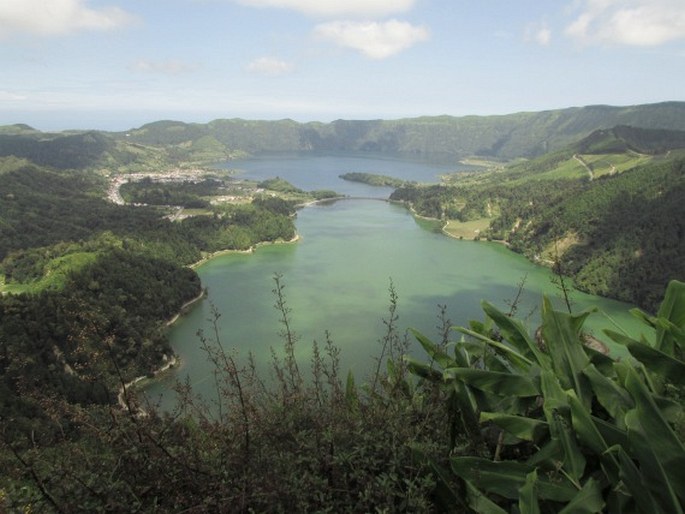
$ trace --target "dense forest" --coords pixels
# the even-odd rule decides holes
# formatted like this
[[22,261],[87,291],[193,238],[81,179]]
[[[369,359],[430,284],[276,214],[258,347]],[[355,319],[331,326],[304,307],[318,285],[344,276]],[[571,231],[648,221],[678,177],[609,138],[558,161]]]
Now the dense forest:
[[[685,511],[685,381],[685,161],[682,102],[630,108],[592,107],[505,116],[311,124],[219,120],[206,125],[160,122],[119,134],[97,132],[45,134],[23,125],[0,128],[0,463],[0,512],[483,512],[492,513],[611,512],[668,513]],[[483,301],[483,318],[455,328],[438,305],[439,342],[399,328],[397,309],[401,301],[392,285],[373,372],[363,377],[340,369],[340,350],[329,337],[311,345],[309,366],[300,358],[304,350],[292,325],[284,278],[274,275],[274,304],[282,326],[281,347],[273,350],[270,376],[259,375],[251,354],[240,357],[225,345],[214,311],[214,331],[198,334],[197,344],[214,366],[215,399],[197,398],[190,383],[178,383],[179,405],[169,413],[139,399],[130,382],[175,362],[164,331],[167,321],[204,293],[192,264],[218,251],[293,239],[297,204],[336,196],[332,191],[304,192],[278,177],[250,185],[214,175],[160,180],[160,169],[193,169],[198,163],[265,150],[385,151],[454,156],[537,157],[449,178],[441,185],[401,184],[391,198],[408,203],[419,214],[457,223],[484,219],[487,228],[475,236],[503,241],[590,291],[635,302],[645,309],[632,311],[644,324],[642,331],[605,333],[631,357],[612,360],[582,327],[592,312],[558,311],[543,297],[540,327],[531,333],[516,315],[516,300],[506,313]],[[104,198],[115,177],[121,180],[122,206]],[[423,348],[424,360],[407,356],[410,343]]]
[[168,206],[179,206],[187,208],[210,208],[210,202],[203,197],[215,194],[216,190],[224,184],[219,179],[203,179],[198,181],[168,182],[156,182],[149,176],[140,181],[124,183],[120,188],[120,192],[126,203]]
[[386,186],[396,188],[403,186],[405,181],[390,176],[360,172],[350,172],[340,175],[340,178],[350,181],[359,182],[374,186]]
[[[450,185],[409,185],[398,189],[391,195],[392,199],[409,203],[419,214],[434,218],[464,221],[487,218],[489,227],[477,236],[507,242],[513,250],[526,254],[531,259],[555,265],[565,274],[574,278],[575,285],[581,290],[634,303],[653,312],[662,298],[669,278],[685,279],[685,262],[682,258],[685,247],[685,154],[679,149],[685,147],[685,132],[640,130],[617,126],[614,130],[596,132],[569,148],[509,168],[504,171],[457,179]],[[618,157],[633,154],[636,162],[644,162],[619,173],[614,164],[601,164],[613,172],[599,174],[600,159],[593,176],[588,176],[592,171],[575,162],[575,175],[569,173],[569,163],[577,160],[581,151],[584,155],[619,162]],[[643,156],[652,154],[651,160],[644,161]]]
[[294,236],[293,207],[288,203],[279,212],[270,204],[261,203],[227,206],[207,214],[172,222],[164,217],[165,212],[150,206],[134,207],[115,205],[102,199],[102,180],[96,176],[72,172],[55,172],[31,165],[0,175],[0,284],[13,293],[0,296],[0,339],[2,346],[0,369],[3,417],[12,416],[14,428],[30,424],[39,410],[32,395],[47,388],[72,403],[111,403],[119,378],[128,380],[156,369],[171,354],[162,325],[202,291],[198,276],[188,266],[207,254],[226,249],[247,249],[262,241],[290,240]]

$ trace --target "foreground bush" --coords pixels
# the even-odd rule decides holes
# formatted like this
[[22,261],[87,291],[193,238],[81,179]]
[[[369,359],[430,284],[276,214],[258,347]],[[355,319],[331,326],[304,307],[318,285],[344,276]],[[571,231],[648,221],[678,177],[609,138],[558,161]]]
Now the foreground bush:
[[[321,347],[315,342],[308,380],[295,359],[295,348],[299,341],[293,330],[279,277],[274,290],[283,326],[283,348],[274,351],[272,380],[257,375],[251,356],[239,360],[235,352],[223,348],[218,330],[210,335],[200,334],[202,345],[213,365],[217,397],[197,399],[188,384],[178,384],[179,406],[173,413],[159,413],[153,406],[141,404],[127,388],[122,396],[125,407],[81,407],[54,399],[41,399],[54,424],[65,428],[62,440],[48,447],[32,443],[30,435],[22,440],[7,441],[0,464],[7,473],[0,481],[0,510],[52,512],[398,512],[431,512],[435,510],[431,497],[435,484],[430,468],[413,457],[414,445],[438,459],[449,451],[438,430],[446,421],[442,409],[401,387],[385,371],[388,356],[401,364],[399,338],[392,313],[377,372],[366,385],[357,386],[352,376],[340,377],[338,366],[339,351],[328,338]],[[395,377],[407,370],[390,365]]]
[[624,334],[607,332],[613,340],[625,345],[633,358],[617,362],[585,345],[589,337],[581,329],[589,312],[575,315],[554,311],[549,301],[544,302],[541,328],[536,337],[529,336],[523,325],[485,302],[483,306],[489,320],[459,331],[469,336],[456,344],[451,355],[422,336],[416,335],[436,366],[410,360],[410,370],[427,382],[439,383],[449,394],[447,408],[457,432],[469,443],[450,459],[448,470],[434,463],[435,477],[458,476],[463,490],[455,493],[446,483],[440,484],[441,496],[456,504],[466,505],[479,512],[626,512],[665,513],[683,512],[685,505],[685,454],[682,397],[685,375],[685,284],[675,281],[670,284],[657,317],[634,312],[656,331],[655,341],[637,340]]
[[[188,384],[178,384],[180,406],[171,414],[143,405],[124,387],[121,406],[81,407],[56,398],[40,397],[43,412],[64,435],[54,444],[41,446],[28,431],[23,438],[6,439],[1,455],[0,508],[12,512],[487,512],[630,512],[665,513],[684,511],[685,458],[682,395],[685,373],[685,284],[672,282],[657,317],[636,312],[654,331],[654,341],[611,332],[613,340],[626,346],[632,357],[618,362],[586,345],[589,337],[582,328],[588,312],[576,315],[556,311],[544,300],[541,330],[531,336],[521,322],[484,302],[486,320],[458,329],[463,335],[458,342],[449,342],[448,321],[444,321],[443,341],[435,344],[416,332],[416,337],[431,359],[424,363],[405,356],[408,342],[397,330],[396,296],[391,286],[391,304],[376,370],[366,383],[358,386],[350,373],[345,380],[339,375],[339,351],[328,338],[322,346],[314,342],[309,377],[306,381],[294,353],[299,341],[293,329],[280,278],[276,276],[276,305],[281,315],[283,348],[273,353],[273,379],[266,384],[249,355],[244,360],[222,346],[219,330],[199,338],[214,366],[215,399],[197,399]],[[8,434],[9,423],[3,422],[3,435]]]

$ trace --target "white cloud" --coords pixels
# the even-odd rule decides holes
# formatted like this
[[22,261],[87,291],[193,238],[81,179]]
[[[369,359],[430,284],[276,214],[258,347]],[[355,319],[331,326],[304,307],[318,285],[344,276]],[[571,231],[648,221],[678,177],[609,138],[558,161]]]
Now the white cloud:
[[654,46],[680,39],[685,39],[685,2],[681,0],[583,0],[578,3],[580,10],[575,19],[566,29],[566,34],[583,43],[608,43],[639,46]]
[[396,20],[390,20],[385,22],[363,22],[337,21],[320,24],[315,27],[315,33],[318,37],[332,41],[341,46],[351,48],[359,51],[368,57],[374,59],[384,59],[400,52],[420,42],[427,40],[429,36],[429,30],[423,26],[414,26],[409,23]]
[[252,61],[248,64],[247,69],[250,73],[269,76],[277,76],[289,73],[293,70],[293,64],[277,59],[269,57],[262,57]]
[[8,102],[23,101],[28,99],[28,97],[24,95],[19,94],[4,90],[0,90],[0,102]]
[[67,34],[79,30],[110,30],[131,23],[135,18],[120,8],[114,7],[105,7],[97,9],[89,8],[86,0],[1,0],[0,5],[0,37],[6,37],[13,34],[24,33],[40,36],[54,36]]
[[546,24],[538,25],[529,25],[526,29],[525,36],[525,40],[536,43],[542,46],[547,46],[550,44],[552,36],[552,32]]
[[177,60],[156,61],[141,59],[132,64],[131,69],[135,71],[160,74],[174,75],[191,72],[197,69],[197,66],[192,64]]
[[384,16],[394,13],[408,12],[416,2],[416,0],[237,0],[240,4],[257,7],[274,7],[295,10],[309,15],[330,17],[343,16],[356,16],[367,17]]

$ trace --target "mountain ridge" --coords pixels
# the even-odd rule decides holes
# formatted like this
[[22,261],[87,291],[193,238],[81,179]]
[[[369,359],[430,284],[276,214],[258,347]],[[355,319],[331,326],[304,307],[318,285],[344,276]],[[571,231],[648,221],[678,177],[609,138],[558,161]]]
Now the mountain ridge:
[[[0,127],[0,157],[13,156],[27,158],[34,154],[45,155],[44,147],[54,143],[61,148],[64,142],[82,145],[89,159],[71,162],[62,152],[57,163],[43,161],[39,163],[59,167],[91,167],[116,164],[127,166],[150,159],[164,158],[168,163],[189,162],[210,163],[247,155],[269,152],[369,152],[406,155],[454,161],[473,156],[505,161],[518,158],[533,158],[563,148],[599,130],[622,126],[650,129],[685,130],[685,102],[670,101],[659,103],[620,107],[601,105],[487,116],[427,116],[389,120],[343,120],[301,123],[290,119],[276,120],[216,119],[207,123],[189,123],[171,120],[160,120],[121,132],[92,131],[53,133],[38,132],[22,125]],[[162,156],[155,154],[161,149],[166,153]],[[20,155],[16,154],[18,147],[24,148]],[[89,142],[84,134],[92,134]]]

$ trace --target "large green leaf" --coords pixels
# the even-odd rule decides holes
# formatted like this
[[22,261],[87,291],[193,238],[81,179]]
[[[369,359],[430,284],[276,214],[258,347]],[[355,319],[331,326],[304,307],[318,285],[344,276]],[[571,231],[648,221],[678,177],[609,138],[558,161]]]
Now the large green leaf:
[[515,348],[507,343],[496,341],[486,336],[463,327],[455,327],[456,330],[488,345],[503,355],[517,368],[524,373],[534,364],[533,361],[522,354]]
[[675,384],[680,385],[685,385],[685,362],[646,344],[633,341],[626,343],[627,348],[633,357],[642,363],[650,371],[658,374]]
[[538,478],[537,471],[535,469],[527,475],[523,486],[519,490],[519,508],[520,514],[540,514],[540,508],[536,489],[536,485]]
[[500,413],[498,412],[481,412],[480,417],[481,423],[486,422],[491,422],[510,434],[519,439],[535,442],[539,442],[549,434],[549,427],[546,422],[536,419],[528,417]]
[[666,420],[672,423],[678,423],[683,415],[684,414],[682,400],[656,395],[655,394],[653,398],[657,406]]
[[543,300],[543,315],[542,334],[552,360],[553,369],[559,377],[563,389],[573,388],[583,404],[589,408],[592,398],[591,390],[588,379],[581,372],[590,362],[580,339],[580,333],[584,322],[591,312],[587,311],[578,315],[573,315],[554,310],[549,299],[546,296]]
[[464,482],[467,490],[467,497],[469,505],[473,511],[479,514],[507,514],[506,511],[497,505],[469,481],[465,480]]
[[553,439],[558,441],[563,453],[562,465],[564,470],[566,471],[575,484],[579,484],[585,470],[586,460],[583,455],[579,446],[572,428],[561,414],[555,413],[554,417],[550,425],[550,432]]
[[483,368],[492,371],[508,373],[528,374],[528,366],[525,369],[512,365],[511,361],[506,355],[493,351],[488,347],[483,353],[482,358]]
[[619,426],[623,426],[623,418],[626,412],[633,407],[633,402],[629,394],[614,381],[608,378],[603,374],[598,371],[594,365],[591,364],[582,371],[589,380],[592,388],[598,401],[604,408],[619,424]]
[[[535,468],[526,464],[510,461],[495,462],[477,457],[455,457],[450,460],[453,472],[465,480],[472,483],[476,488],[514,500],[518,499],[520,488],[525,485],[526,478]],[[544,475],[539,476],[537,482],[537,491],[540,499],[564,502],[568,502],[574,497],[578,490],[570,481],[560,474],[555,474],[554,476]]]
[[563,457],[563,452],[558,441],[556,440],[549,439],[537,452],[527,459],[526,464],[532,467],[540,467],[546,469],[557,469],[557,463],[560,462]]
[[532,380],[522,375],[509,373],[497,372],[487,370],[463,368],[449,368],[444,371],[444,375],[446,379],[457,379],[464,382],[473,387],[483,391],[503,396],[527,397],[540,395],[540,392]]
[[554,372],[547,370],[543,370],[540,376],[541,391],[544,399],[543,408],[548,424],[553,420],[555,411],[568,412],[569,408],[567,396],[560,384],[557,376]]
[[609,329],[604,329],[604,333],[615,342],[622,345],[626,346],[630,343],[640,343],[637,341],[631,337],[625,334],[620,333]]
[[481,440],[480,426],[478,420],[478,405],[468,386],[458,381],[452,381],[452,389],[449,401],[450,408],[454,419],[461,419],[462,423],[460,431],[469,435],[472,440]]
[[683,496],[682,486],[685,482],[679,481],[671,470],[666,469],[665,463],[655,449],[659,446],[659,442],[646,436],[640,419],[637,409],[626,414],[626,423],[633,456],[639,460],[643,485],[649,489],[664,512],[683,514],[683,505],[677,496]]
[[606,453],[609,447],[605,438],[587,409],[582,405],[575,394],[570,391],[567,396],[570,408],[573,427],[576,436],[579,442],[589,448],[596,455],[600,456],[602,466],[610,481],[614,484],[618,479],[618,464],[615,457],[611,453]]
[[[590,418],[596,428],[599,432],[606,443],[610,447],[616,445],[628,447],[629,444],[627,430],[624,426],[621,428],[616,425],[608,421],[592,415]],[[626,424],[623,420],[623,425]]]
[[668,285],[664,299],[659,309],[657,316],[652,316],[638,309],[633,309],[629,312],[657,331],[654,344],[654,348],[674,357],[678,354],[682,358],[685,351],[685,283],[673,280]]
[[603,512],[605,504],[602,494],[600,484],[591,477],[576,495],[563,509],[559,511],[559,514],[593,514]]
[[679,329],[681,336],[676,339],[671,331],[665,331],[657,330],[656,349],[673,356],[675,347],[679,345],[680,351],[685,351],[685,339],[682,339],[682,331],[685,331],[685,283],[673,279],[668,285],[664,298],[657,314],[658,317],[666,319]]
[[590,360],[590,361],[599,371],[608,375],[611,375],[612,373],[613,366],[615,362],[610,356],[605,354],[590,347],[586,346],[584,349]]
[[403,357],[407,365],[407,367],[410,372],[415,375],[435,383],[443,383],[443,377],[442,373],[434,369],[429,365],[423,362],[421,362],[409,356],[405,356]]
[[495,323],[499,329],[502,336],[509,342],[514,345],[521,354],[528,356],[533,355],[539,366],[546,369],[550,368],[551,362],[549,356],[540,350],[535,340],[531,338],[524,324],[519,320],[505,314],[488,302],[482,301],[482,307],[485,312]]
[[619,465],[619,473],[620,483],[618,483],[617,491],[633,499],[642,512],[655,514],[664,512],[658,505],[650,490],[645,485],[645,479],[633,460],[628,455],[622,446],[614,445],[607,452],[616,458]]
[[466,366],[468,363],[457,362],[436,344],[419,332],[413,329],[409,329],[409,330],[421,345],[432,360],[436,362],[443,369],[448,367],[461,366]]
[[626,414],[626,423],[633,456],[639,460],[647,484],[664,505],[674,509],[673,499],[676,494],[681,500],[685,500],[685,490],[682,486],[685,482],[685,447],[661,413],[650,392],[634,370],[630,370],[626,379],[626,388],[633,397],[636,407]]

